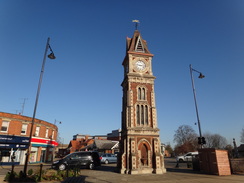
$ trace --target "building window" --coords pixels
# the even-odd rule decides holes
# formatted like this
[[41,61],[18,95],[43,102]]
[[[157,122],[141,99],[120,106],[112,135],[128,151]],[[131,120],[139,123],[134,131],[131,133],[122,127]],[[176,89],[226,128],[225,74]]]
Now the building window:
[[26,124],[22,124],[21,135],[26,135],[27,130],[27,126],[29,125]]
[[52,139],[54,139],[54,129],[52,132]]
[[148,106],[146,104],[145,109],[145,125],[148,125]]
[[144,125],[144,116],[145,118],[144,113],[144,107],[145,106],[141,105],[141,124]]
[[137,124],[140,125],[140,107],[141,106],[137,105],[137,110],[136,108],[137,116]]
[[145,100],[145,88],[142,88],[142,100]]
[[138,87],[138,100],[146,100],[146,89],[142,87]]
[[148,110],[148,106],[146,105],[137,105],[136,107],[136,111],[137,125],[140,126],[147,126],[149,124],[148,119],[149,119],[148,114],[149,114]]
[[47,127],[46,130],[45,137],[48,138],[48,134],[49,130]]
[[3,121],[2,124],[1,128],[1,132],[8,132],[9,124],[9,122],[7,121]]
[[40,128],[39,126],[36,127],[35,136],[39,136]]

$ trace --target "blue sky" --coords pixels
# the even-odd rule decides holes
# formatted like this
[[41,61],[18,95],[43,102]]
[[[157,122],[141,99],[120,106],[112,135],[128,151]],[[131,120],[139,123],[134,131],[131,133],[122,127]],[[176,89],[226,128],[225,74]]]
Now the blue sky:
[[132,37],[135,27],[131,20],[136,19],[140,20],[139,30],[142,35],[143,39],[147,40],[150,52],[154,54],[153,63],[153,72],[156,77],[155,83],[156,103],[161,142],[173,144],[173,135],[180,125],[189,125],[198,132],[198,127],[193,123],[197,122],[189,69],[189,64],[192,64],[193,68],[202,72],[206,77],[199,81],[197,73],[194,73],[200,119],[203,132],[217,133],[227,138],[230,144],[235,137],[239,145],[241,130],[244,126],[244,85],[243,80],[244,58],[244,0],[156,0],[150,1],[132,0],[92,0],[88,1],[80,0],[67,1],[63,0],[27,0],[23,1],[0,0],[0,21],[1,25],[0,34],[0,81],[1,85],[0,96],[0,111],[11,113],[20,112],[22,108],[23,98],[27,98],[23,115],[32,117],[40,72],[47,38],[51,38],[50,44],[57,58],[53,60],[47,59],[36,117],[49,122],[62,121],[62,124],[58,124],[60,136],[66,144],[76,134],[103,135],[121,127],[122,93],[123,68],[121,64],[125,55],[125,44],[126,36]]

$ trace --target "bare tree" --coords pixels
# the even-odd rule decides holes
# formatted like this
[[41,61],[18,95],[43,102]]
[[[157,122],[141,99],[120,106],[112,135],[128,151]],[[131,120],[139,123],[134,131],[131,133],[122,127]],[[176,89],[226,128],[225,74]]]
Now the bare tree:
[[177,144],[175,147],[175,153],[178,154],[185,153],[190,151],[194,151],[196,150],[198,146],[197,141],[197,135],[193,128],[191,126],[187,125],[182,125],[175,131],[174,138],[174,142],[178,143]]
[[204,136],[206,140],[206,143],[205,147],[219,149],[223,149],[227,146],[227,142],[226,138],[218,134],[212,134],[208,132],[209,133],[205,133]]
[[176,144],[178,145],[182,145],[188,142],[191,142],[196,141],[197,137],[197,135],[193,128],[191,126],[187,125],[181,125],[181,127],[180,125],[176,131],[175,130],[174,138],[174,142],[178,143]]
[[244,142],[244,129],[243,127],[241,133],[241,138],[240,140],[243,144]]

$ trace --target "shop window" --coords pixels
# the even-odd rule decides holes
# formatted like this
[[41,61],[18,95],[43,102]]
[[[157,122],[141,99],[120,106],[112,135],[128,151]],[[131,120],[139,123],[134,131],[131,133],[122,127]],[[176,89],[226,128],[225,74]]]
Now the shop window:
[[10,155],[10,151],[8,150],[2,149],[0,152],[1,156],[3,157],[7,156],[8,158]]
[[1,132],[8,132],[9,124],[9,122],[7,121],[3,121],[2,124],[1,128]]

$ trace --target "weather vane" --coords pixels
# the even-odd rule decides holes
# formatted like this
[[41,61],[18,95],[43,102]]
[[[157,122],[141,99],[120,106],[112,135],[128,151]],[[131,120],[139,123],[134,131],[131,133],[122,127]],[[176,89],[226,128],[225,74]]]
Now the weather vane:
[[139,20],[132,20],[132,22],[135,22],[135,30],[138,30],[138,24],[140,23]]

